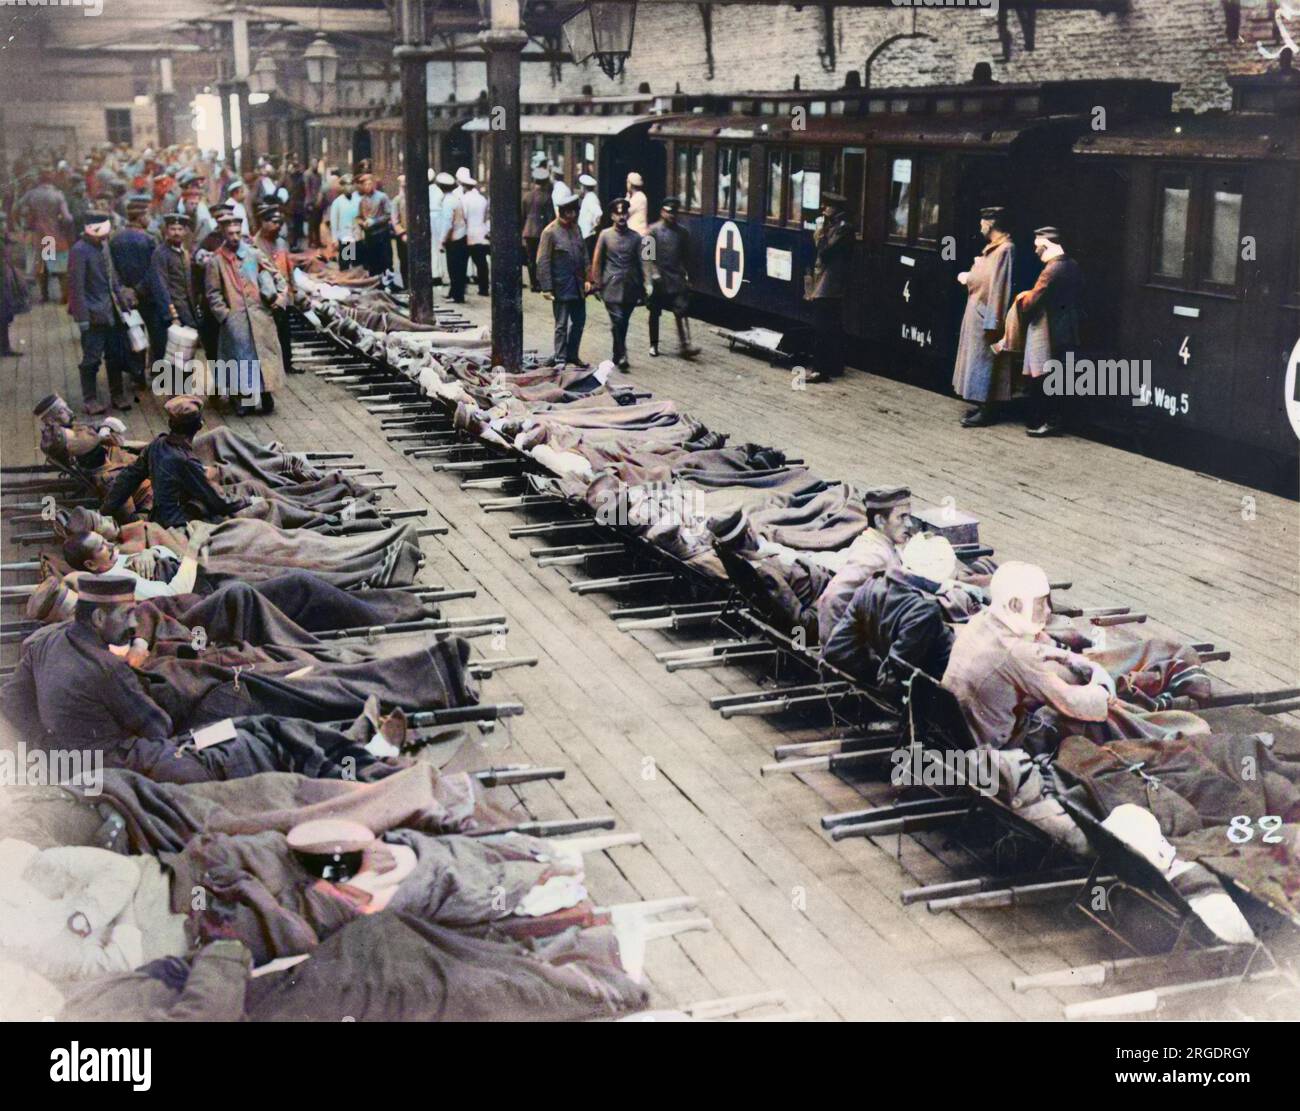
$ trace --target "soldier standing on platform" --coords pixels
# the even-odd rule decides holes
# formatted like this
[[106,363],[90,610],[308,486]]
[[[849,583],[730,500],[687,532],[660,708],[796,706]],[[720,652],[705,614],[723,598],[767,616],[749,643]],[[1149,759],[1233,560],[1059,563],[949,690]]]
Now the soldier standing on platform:
[[133,294],[123,286],[113,270],[107,244],[112,225],[111,216],[107,211],[90,211],[84,218],[85,224],[82,235],[70,250],[68,311],[78,325],[81,335],[80,379],[85,412],[92,415],[104,414],[108,408],[98,400],[96,383],[100,361],[105,363],[112,405],[119,410],[130,410],[131,403],[124,393],[123,375],[129,366],[130,348],[122,313],[135,306]]
[[825,191],[821,193],[822,217],[814,236],[816,255],[809,295],[814,311],[815,343],[815,369],[805,380],[813,382],[824,382],[842,376],[844,367],[843,344],[844,325],[843,306],[852,258],[854,231],[845,211],[846,199],[841,195]]
[[643,296],[644,280],[641,259],[642,238],[627,227],[630,205],[626,198],[618,198],[611,203],[610,210],[613,226],[599,233],[591,265],[591,285],[600,293],[610,319],[613,336],[613,358],[619,369],[628,370],[626,340],[632,312]]
[[537,268],[540,285],[547,299],[552,300],[555,323],[554,359],[572,365],[581,365],[579,350],[586,319],[585,298],[591,289],[586,248],[577,226],[579,199],[563,182],[557,182],[552,195],[558,216],[543,230],[538,246]]
[[663,201],[659,220],[647,231],[653,247],[647,253],[645,270],[648,288],[650,356],[658,356],[660,315],[666,309],[673,314],[679,338],[679,355],[692,358],[701,350],[692,343],[688,316],[690,271],[692,260],[692,243],[689,231],[678,221],[679,201],[673,197]]
[[981,209],[980,232],[988,242],[969,270],[958,275],[958,281],[966,286],[968,299],[962,322],[954,372],[953,387],[958,396],[975,404],[961,420],[962,427],[979,427],[995,423],[998,404],[1011,398],[1011,357],[1004,353],[995,353],[991,346],[1002,337],[1011,296],[1015,251],[1007,226],[1005,210],[999,206]]
[[522,236],[525,249],[525,258],[530,280],[530,287],[534,293],[542,290],[538,277],[537,258],[538,247],[543,229],[555,219],[556,212],[552,200],[552,185],[549,170],[544,166],[536,166],[532,172],[533,185],[525,201]]

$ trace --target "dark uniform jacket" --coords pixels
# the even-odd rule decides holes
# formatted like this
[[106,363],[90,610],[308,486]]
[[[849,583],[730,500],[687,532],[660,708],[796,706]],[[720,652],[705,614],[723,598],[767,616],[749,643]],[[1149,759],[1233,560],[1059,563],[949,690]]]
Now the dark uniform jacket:
[[556,300],[582,300],[584,293],[583,285],[589,268],[586,245],[575,222],[571,227],[565,227],[557,218],[543,230],[538,248],[537,261],[539,283],[544,291],[552,292]]
[[549,185],[545,187],[534,185],[525,199],[524,208],[524,218],[522,236],[526,238],[540,238],[545,228],[554,220],[556,215],[552,200],[552,190]]
[[642,237],[629,229],[610,227],[601,232],[597,240],[592,274],[593,284],[600,290],[603,300],[608,304],[628,305],[637,303],[644,295],[644,279],[641,260]]
[[121,280],[111,280],[107,246],[94,245],[82,236],[69,251],[69,289],[68,312],[79,323],[109,326],[120,323],[116,305],[125,303]]
[[109,249],[113,265],[122,284],[132,290],[139,301],[146,301],[149,293],[149,280],[153,253],[159,244],[158,240],[147,232],[135,227],[127,227],[110,236]]
[[891,569],[860,586],[821,651],[825,661],[870,684],[888,688],[908,677],[908,668],[898,667],[892,660],[899,660],[939,680],[945,674],[954,634],[943,618],[943,610],[935,595],[940,585],[900,569]]
[[163,243],[154,250],[151,262],[152,301],[162,322],[171,322],[173,308],[179,321],[185,327],[197,328],[199,321],[199,298],[196,291],[193,262],[189,252],[183,248],[179,250]]
[[689,287],[692,252],[691,235],[681,223],[668,224],[661,220],[650,226],[648,234],[654,242],[654,249],[647,263],[650,278],[654,286],[655,296],[675,301],[674,311],[685,311]]
[[131,666],[108,651],[92,628],[72,620],[40,629],[25,641],[18,668],[0,691],[0,709],[30,740],[45,737],[62,746],[88,748],[111,747],[130,737],[164,739],[173,733],[171,718],[151,700]]
[[854,239],[853,226],[842,216],[826,223],[813,235],[816,255],[812,276],[810,299],[841,298],[846,295]]
[[150,479],[153,491],[153,506],[149,519],[165,527],[184,529],[190,519],[221,520],[245,508],[247,504],[243,499],[234,501],[224,498],[208,481],[202,463],[194,453],[191,443],[184,437],[165,432],[156,437],[132,464],[118,475],[102,507],[102,512],[110,515],[119,511],[143,481]]

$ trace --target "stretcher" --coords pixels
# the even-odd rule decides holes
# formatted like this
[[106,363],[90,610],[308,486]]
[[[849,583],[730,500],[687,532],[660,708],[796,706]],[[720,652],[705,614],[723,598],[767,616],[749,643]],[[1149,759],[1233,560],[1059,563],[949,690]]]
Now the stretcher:
[[[385,399],[369,410],[382,415],[384,432],[411,457],[437,460],[433,468],[462,476],[462,488],[497,492],[479,503],[484,512],[548,513],[551,519],[510,529],[511,537],[563,537],[529,552],[543,566],[585,566],[594,561],[618,560],[622,573],[571,581],[570,589],[580,594],[650,591],[660,598],[654,604],[617,606],[609,613],[623,631],[668,630],[703,633],[716,639],[704,645],[657,654],[669,671],[717,667],[756,667],[779,680],[773,685],[712,699],[711,704],[723,717],[815,713],[836,727],[857,730],[851,736],[777,747],[777,761],[763,768],[763,774],[834,772],[854,779],[887,766],[898,750],[920,745],[938,751],[965,751],[974,746],[953,696],[918,671],[900,704],[839,671],[763,619],[727,582],[705,575],[628,529],[594,520],[588,506],[556,494],[549,476],[532,457],[509,446],[472,440],[453,426],[451,406],[388,384],[401,374],[376,358],[366,372],[362,398]],[[910,784],[893,803],[823,817],[822,825],[832,839],[899,837],[940,829],[946,837],[976,838],[984,844],[972,854],[987,867],[983,875],[904,890],[903,903],[923,902],[934,913],[1064,902],[1077,908],[1120,943],[1132,947],[1113,922],[1087,909],[1086,894],[1095,886],[1130,894],[1177,927],[1175,947],[1152,958],[1176,975],[1190,965],[1182,955],[1190,949],[1231,952],[1225,967],[1256,976],[1259,964],[1237,946],[1216,946],[1197,932],[1190,906],[1140,858],[1070,799],[1061,802],[1083,831],[1095,855],[1090,862],[1079,862],[1002,800],[960,782],[941,789]],[[1211,704],[1254,706],[1256,715],[1284,713],[1300,706],[1300,689],[1238,693],[1219,685]],[[1146,622],[1148,616],[1125,606],[1078,607],[1053,596],[1054,613],[1085,619],[1098,628]],[[1227,659],[1230,653],[1204,642],[1194,646],[1204,662]],[[965,545],[959,554],[966,559],[993,553],[982,545]],[[1088,1010],[1067,1010],[1067,1017],[1088,1017]],[[1070,583],[1056,582],[1053,591],[1070,589]]]

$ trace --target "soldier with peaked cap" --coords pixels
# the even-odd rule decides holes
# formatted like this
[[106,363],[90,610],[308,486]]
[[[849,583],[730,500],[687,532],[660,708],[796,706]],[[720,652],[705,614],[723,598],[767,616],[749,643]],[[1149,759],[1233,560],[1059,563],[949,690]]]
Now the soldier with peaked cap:
[[537,252],[543,230],[555,219],[555,209],[552,200],[552,184],[550,170],[544,165],[535,165],[532,171],[532,186],[524,201],[522,236],[525,248],[525,259],[529,274],[531,291],[541,292],[537,267]]
[[251,505],[247,498],[227,499],[209,482],[204,465],[194,452],[193,439],[202,428],[203,399],[194,395],[177,395],[163,403],[170,429],[154,438],[135,461],[117,476],[100,510],[110,516],[120,513],[126,502],[147,479],[151,484],[154,497],[149,519],[168,528],[183,529],[191,519],[218,521],[234,515]]
[[901,565],[900,550],[915,530],[911,515],[911,491],[904,486],[869,489],[862,498],[868,527],[857,536],[848,548],[843,562],[817,603],[821,643],[826,643],[857,590],[872,576]]
[[191,217],[181,213],[170,213],[163,218],[164,240],[154,251],[151,261],[152,300],[164,330],[174,323],[198,331],[200,325],[199,292],[194,279],[194,263],[186,242],[191,226]]
[[162,358],[165,350],[166,328],[155,304],[151,276],[152,257],[160,241],[148,230],[151,199],[147,194],[135,194],[127,198],[127,224],[110,236],[109,249],[112,264],[120,280],[134,295],[135,307],[140,313],[147,330],[149,339],[149,352],[134,352],[132,361],[137,384],[143,385],[147,369],[151,362]]
[[1002,207],[987,207],[981,210],[980,231],[987,244],[973,262],[970,270],[959,274],[957,280],[967,288],[967,303],[961,326],[952,386],[958,396],[975,404],[961,420],[963,427],[977,427],[995,423],[998,404],[1011,398],[1011,357],[993,350],[992,345],[1003,337],[1006,314],[1010,305],[1015,254],[1005,211]]
[[96,383],[101,360],[106,366],[111,399],[115,409],[128,410],[132,405],[125,391],[124,376],[130,366],[131,352],[123,314],[134,306],[134,294],[121,282],[109,257],[108,240],[112,227],[111,214],[99,210],[86,213],[81,236],[70,251],[68,311],[80,328],[82,353],[79,370],[85,412],[94,416],[106,412],[106,407],[98,400]]
[[[267,203],[260,206],[257,211],[259,227],[253,243],[268,258],[275,269],[284,280],[286,289],[291,287],[293,268],[289,253],[282,236],[284,218],[282,207],[276,203]],[[298,373],[293,366],[289,310],[287,298],[284,303],[271,306],[271,312],[275,321],[283,366],[286,373]]]
[[844,367],[843,343],[844,333],[843,308],[852,260],[854,228],[846,213],[846,197],[824,190],[821,194],[822,212],[814,237],[816,256],[808,295],[813,307],[815,334],[815,368],[808,381],[823,382],[842,376]]
[[659,327],[661,314],[666,309],[673,314],[679,339],[679,355],[688,358],[698,355],[700,349],[693,344],[688,315],[693,248],[691,236],[678,219],[680,203],[676,198],[667,198],[661,206],[660,219],[650,227],[647,235],[653,242],[653,249],[645,260],[646,279],[650,290],[648,299],[650,356],[659,356]]
[[214,369],[217,393],[235,396],[236,412],[243,414],[259,406],[264,413],[274,408],[273,394],[283,385],[284,364],[273,310],[288,305],[288,286],[282,274],[258,246],[243,239],[237,214],[222,217],[223,245],[209,258],[205,271],[204,290],[208,310],[219,326],[218,348]]
[[645,281],[642,266],[642,238],[628,227],[630,205],[626,198],[618,198],[610,204],[612,226],[602,231],[597,238],[591,264],[590,283],[599,292],[609,316],[613,338],[613,360],[620,369],[629,369],[626,342],[632,312],[643,297]]
[[125,657],[135,641],[135,582],[126,576],[80,574],[76,581],[77,602],[74,621],[44,626],[25,641],[19,665],[0,692],[0,710],[28,740],[56,745],[105,750],[107,763],[115,763],[114,757],[130,749],[134,738],[166,739],[172,732],[171,718],[151,699]]

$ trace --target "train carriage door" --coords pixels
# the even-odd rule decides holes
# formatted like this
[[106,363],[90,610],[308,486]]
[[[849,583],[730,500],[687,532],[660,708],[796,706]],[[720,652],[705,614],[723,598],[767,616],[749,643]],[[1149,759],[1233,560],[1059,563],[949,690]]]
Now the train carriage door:
[[884,353],[892,373],[904,373],[909,380],[928,385],[938,384],[941,374],[951,370],[949,352],[952,348],[950,310],[953,280],[952,264],[941,256],[941,238],[951,221],[944,198],[944,156],[939,151],[909,150],[893,152],[887,158],[886,258],[875,295],[882,313],[897,323],[893,336],[886,334]]

